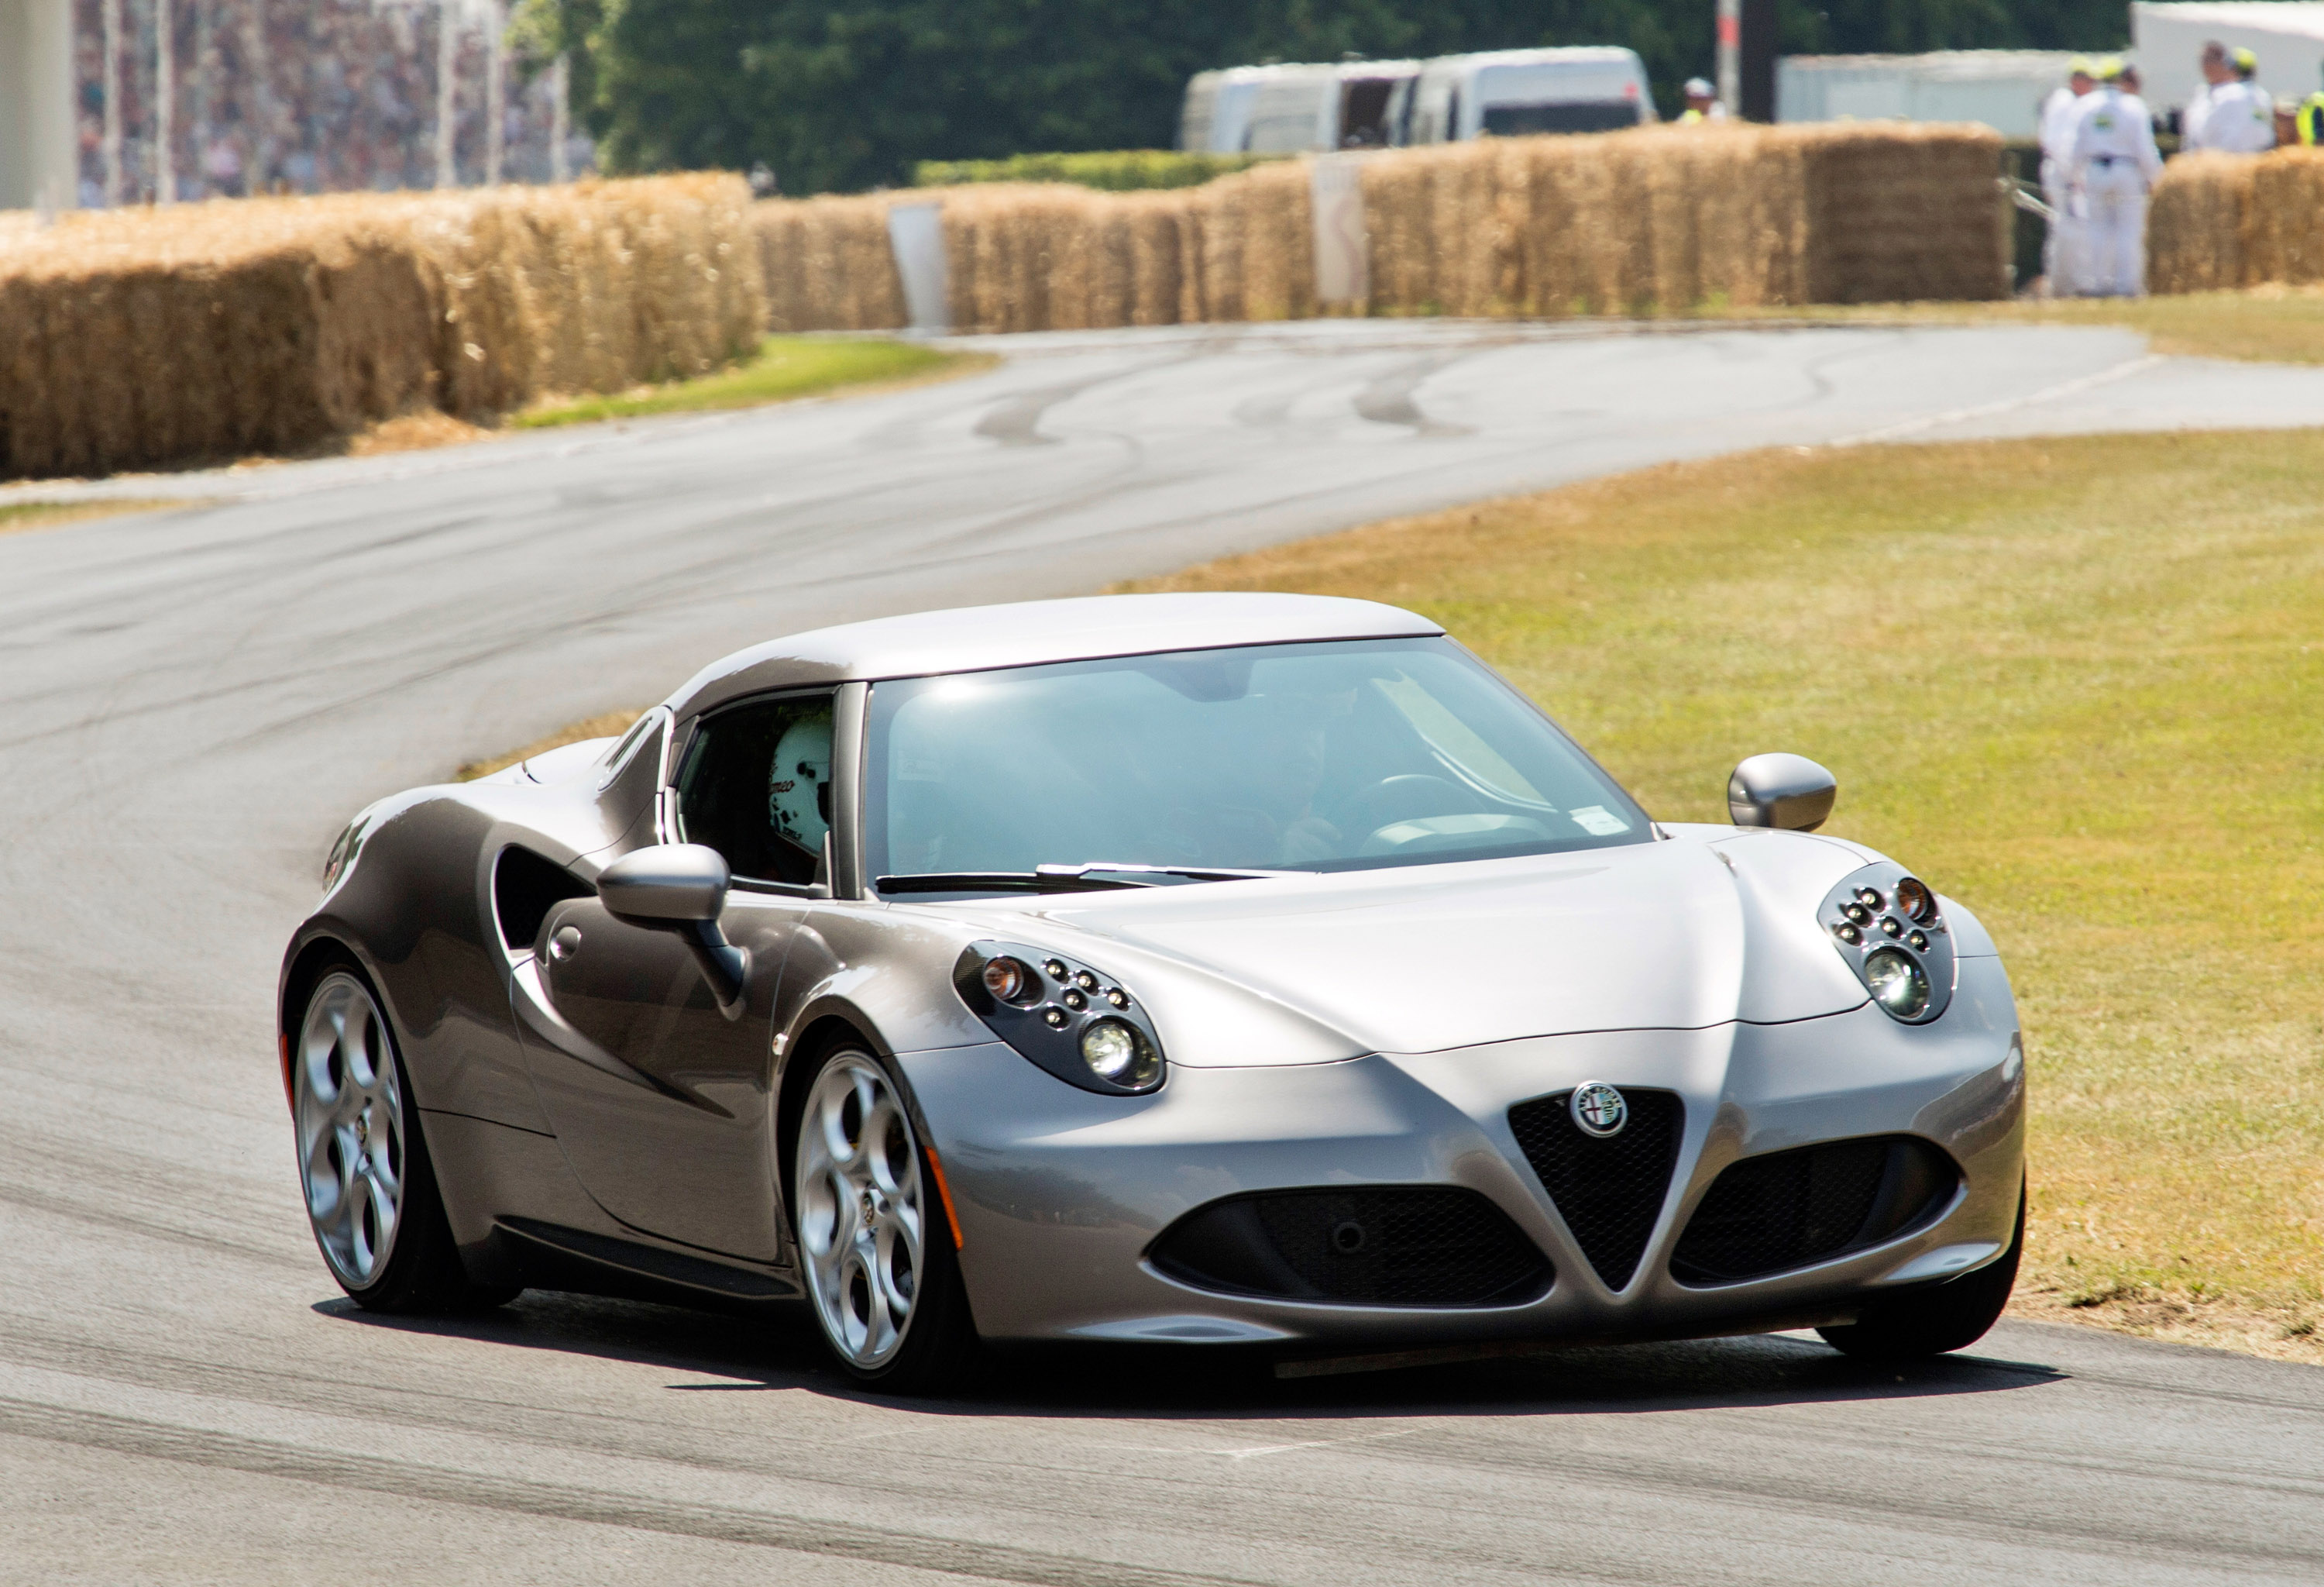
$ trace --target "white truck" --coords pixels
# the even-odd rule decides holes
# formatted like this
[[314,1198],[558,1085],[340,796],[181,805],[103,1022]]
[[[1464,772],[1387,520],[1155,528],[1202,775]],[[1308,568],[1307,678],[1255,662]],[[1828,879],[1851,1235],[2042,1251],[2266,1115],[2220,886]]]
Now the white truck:
[[1479,136],[1608,130],[1657,119],[1642,61],[1628,49],[1588,47],[1491,51],[1429,60],[1240,67],[1201,72],[1190,80],[1183,106],[1179,146],[1184,150],[1217,152],[1292,152],[1463,141]]

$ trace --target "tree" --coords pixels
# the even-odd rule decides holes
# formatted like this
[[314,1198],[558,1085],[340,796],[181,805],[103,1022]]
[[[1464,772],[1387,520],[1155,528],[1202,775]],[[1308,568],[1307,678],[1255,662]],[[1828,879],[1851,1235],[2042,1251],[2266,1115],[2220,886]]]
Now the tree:
[[[1026,151],[1169,146],[1186,78],[1204,68],[1273,59],[1333,60],[1348,51],[1379,58],[1544,44],[1622,43],[1639,51],[1665,113],[1675,109],[1679,82],[1712,69],[1714,0],[526,0],[522,23],[544,47],[582,56],[574,81],[577,116],[600,140],[608,166],[625,171],[768,163],[791,193],[900,182],[914,160],[1000,157]],[[2123,42],[2126,13],[2116,0],[1778,0],[1784,52],[1864,52],[1976,47],[2114,48]]]

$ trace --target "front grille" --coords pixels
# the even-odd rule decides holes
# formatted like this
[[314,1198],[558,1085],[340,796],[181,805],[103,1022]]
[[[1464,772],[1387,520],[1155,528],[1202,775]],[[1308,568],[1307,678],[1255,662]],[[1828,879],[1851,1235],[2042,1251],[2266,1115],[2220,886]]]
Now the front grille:
[[1148,1252],[1154,1267],[1167,1276],[1199,1288],[1282,1299],[1388,1306],[1470,1307],[1520,1304],[1545,1293],[1553,1277],[1547,1259],[1499,1208],[1473,1190],[1452,1186],[1379,1186],[1279,1191],[1226,1198],[1188,1213],[1162,1234]]
[[1676,1093],[1663,1090],[1623,1089],[1629,1117],[1620,1132],[1608,1139],[1587,1135],[1573,1122],[1569,1111],[1570,1091],[1511,1107],[1508,1118],[1517,1142],[1591,1264],[1609,1289],[1620,1291],[1632,1278],[1660,1213],[1677,1158],[1683,1122],[1683,1103]]
[[1765,1277],[1883,1243],[1929,1222],[1944,1209],[1960,1182],[1958,1167],[1941,1149],[1916,1137],[1891,1136],[1827,1143],[1746,1158],[1723,1169],[1691,1219],[1672,1257],[1671,1272],[1683,1284],[1704,1286]]

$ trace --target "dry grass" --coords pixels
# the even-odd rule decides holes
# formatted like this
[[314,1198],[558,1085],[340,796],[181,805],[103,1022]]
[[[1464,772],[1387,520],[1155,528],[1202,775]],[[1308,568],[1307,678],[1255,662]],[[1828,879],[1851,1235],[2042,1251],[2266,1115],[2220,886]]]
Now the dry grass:
[[169,500],[105,499],[73,502],[28,502],[0,505],[0,533],[34,530],[132,513],[161,511],[189,505],[186,502]]
[[634,724],[644,713],[644,707],[609,711],[575,722],[521,748],[500,756],[461,764],[455,774],[455,781],[473,781],[549,751],[588,740],[618,736]]
[[2122,328],[2145,334],[2153,351],[2174,355],[2294,364],[2324,364],[2324,287],[2266,284],[2238,291],[2218,291],[2130,300],[2026,300],[1983,303],[1907,303],[1808,309],[1736,309],[1721,318],[1869,324],[2029,325]]
[[[2006,217],[1995,185],[2001,143],[1983,128],[1878,125],[1749,127],[1709,130],[1659,127],[1595,135],[1495,140],[1368,155],[1362,169],[1373,315],[1686,312],[1703,307],[2003,297]],[[1307,318],[1324,311],[1314,299],[1310,179],[1305,161],[1276,161],[1190,189],[1114,194],[1060,184],[977,185],[897,195],[768,201],[754,208],[772,328],[780,330],[891,328],[906,313],[885,230],[890,204],[943,202],[953,324],[965,330],[1004,331]]]
[[1834,829],[1901,856],[1977,909],[2004,946],[2021,1001],[2034,1083],[2032,1224],[2021,1310],[2324,1362],[2324,431],[1786,451],[1680,466],[1365,530],[1221,563],[1142,587],[1291,589],[1382,598],[1433,614],[1541,700],[1658,814],[1720,821],[1724,775],[1743,753],[1795,748],[1835,767],[1843,790]]
[[641,381],[706,374],[756,345],[765,309],[746,187],[736,178],[692,176],[427,195],[353,195],[70,214],[48,229],[0,234],[0,475],[90,475],[258,454],[296,454],[402,415],[435,411],[471,422],[519,407],[545,391],[621,390]]

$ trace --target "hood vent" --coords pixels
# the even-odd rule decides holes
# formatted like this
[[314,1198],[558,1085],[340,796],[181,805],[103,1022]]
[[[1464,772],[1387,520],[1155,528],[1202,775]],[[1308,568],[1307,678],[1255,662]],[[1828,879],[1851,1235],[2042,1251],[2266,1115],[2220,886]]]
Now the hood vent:
[[1676,1161],[1683,1123],[1683,1102],[1670,1091],[1624,1088],[1628,1117],[1618,1133],[1603,1139],[1586,1134],[1574,1123],[1569,1109],[1571,1091],[1518,1104],[1508,1111],[1509,1124],[1522,1150],[1595,1271],[1609,1290],[1621,1291],[1637,1270],[1660,1213]]

